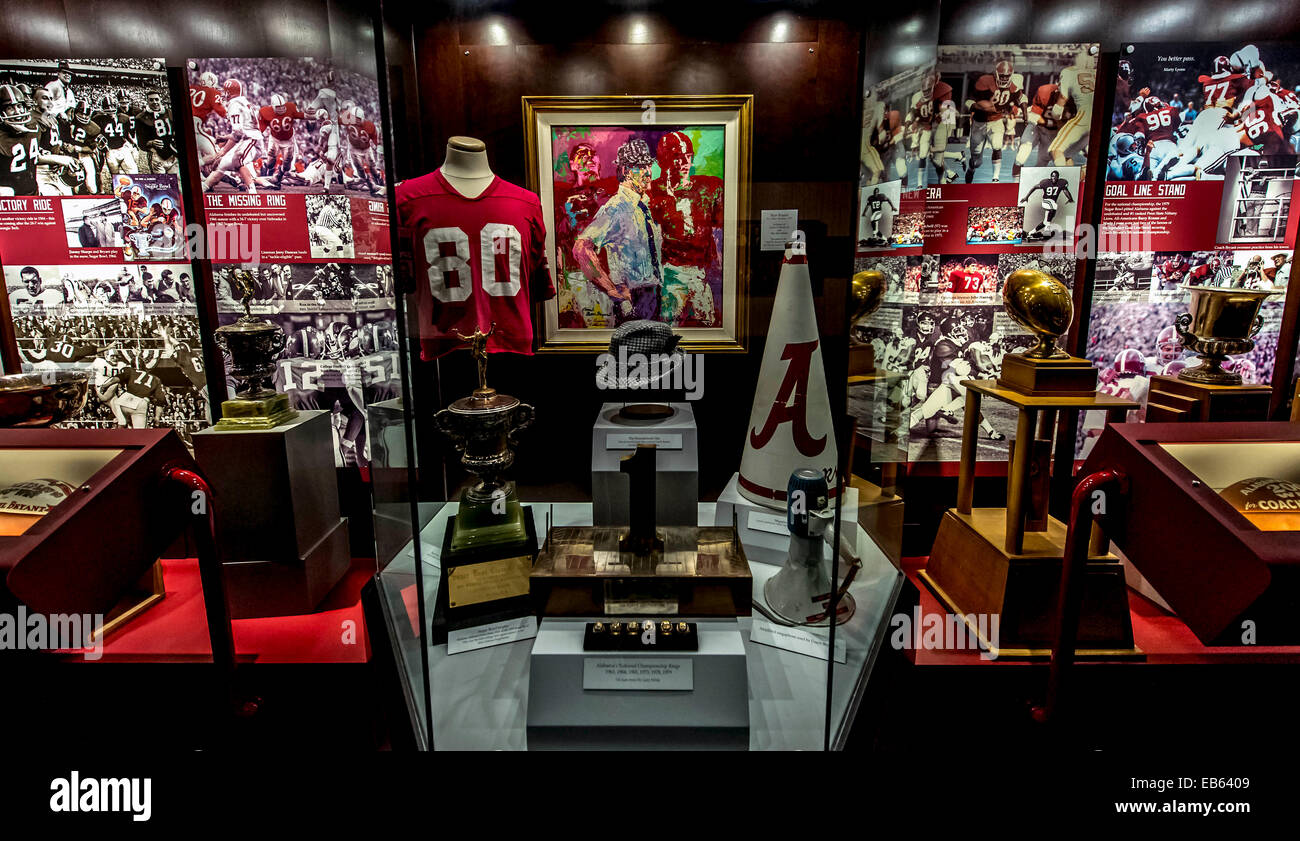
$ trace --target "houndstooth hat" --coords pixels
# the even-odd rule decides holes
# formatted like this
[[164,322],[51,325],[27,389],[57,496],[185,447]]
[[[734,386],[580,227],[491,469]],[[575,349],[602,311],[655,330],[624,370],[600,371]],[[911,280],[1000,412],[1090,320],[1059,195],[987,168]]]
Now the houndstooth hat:
[[[611,374],[611,380],[617,382],[621,388],[646,389],[663,388],[672,371],[679,367],[683,358],[683,351],[677,346],[681,339],[668,324],[650,320],[636,320],[626,322],[615,329],[611,338],[606,368]],[[662,366],[659,377],[647,379],[642,377],[628,378],[625,372],[616,371],[622,353],[628,355],[641,354],[647,357],[660,356],[672,356],[671,364]]]

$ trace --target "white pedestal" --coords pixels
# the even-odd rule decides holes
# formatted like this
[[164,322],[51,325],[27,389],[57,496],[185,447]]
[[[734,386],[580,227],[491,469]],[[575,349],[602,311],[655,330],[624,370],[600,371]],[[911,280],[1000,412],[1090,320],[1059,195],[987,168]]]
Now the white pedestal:
[[[586,619],[542,619],[530,659],[527,728],[528,749],[622,749],[626,750],[745,749],[749,747],[749,690],[744,639],[737,620],[687,620],[698,623],[699,650],[695,652],[583,652]],[[660,689],[584,688],[595,685],[616,685],[614,673],[647,674],[642,685],[661,685]],[[682,688],[688,676],[690,688]]]
[[656,523],[660,526],[698,526],[698,504],[699,497],[697,429],[692,409],[688,403],[672,403],[673,415],[660,421],[646,422],[630,421],[617,417],[621,403],[606,403],[602,407],[593,426],[592,467],[593,524],[597,526],[627,526],[630,520],[628,476],[620,471],[620,460],[633,452],[639,443],[654,444],[657,450]]
[[[785,525],[786,515],[784,503],[779,507],[769,507],[757,504],[739,493],[739,473],[733,475],[719,497],[716,508],[714,525],[732,525],[733,517],[748,561],[779,565],[784,564],[789,552],[789,532]],[[846,486],[841,515],[841,543],[850,547],[854,546],[857,538],[859,497],[857,488]],[[833,530],[827,529],[826,540],[828,544],[834,539]]]

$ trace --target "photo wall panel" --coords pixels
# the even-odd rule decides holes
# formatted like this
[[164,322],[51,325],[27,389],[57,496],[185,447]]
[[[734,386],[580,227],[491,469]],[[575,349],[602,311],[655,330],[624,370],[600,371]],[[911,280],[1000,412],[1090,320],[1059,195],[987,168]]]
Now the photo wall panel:
[[[998,377],[1003,355],[1030,347],[1034,340],[1002,310],[1001,291],[1006,276],[1022,267],[1046,271],[1073,288],[1076,271],[1074,227],[1081,222],[1090,134],[1094,123],[1098,44],[1062,44],[939,46],[936,61],[870,88],[866,100],[856,270],[877,269],[888,279],[884,306],[852,327],[855,340],[873,344],[878,367],[904,376],[879,405],[871,429],[886,439],[906,442],[909,461],[945,464],[959,460],[965,397],[961,379]],[[986,405],[979,424],[979,458],[1004,461],[1016,419],[997,405]],[[921,214],[920,236],[897,238],[898,221],[916,210]],[[924,190],[901,192],[895,209],[893,190],[924,186]],[[886,179],[897,174],[899,186]]]
[[22,371],[81,369],[92,375],[86,408],[66,425],[81,427],[123,427],[172,426],[184,437],[208,424],[209,412],[195,299],[196,293],[186,249],[179,155],[164,61],[156,58],[0,60],[0,252],[7,302]]
[[1144,402],[1152,375],[1173,373],[1196,358],[1179,343],[1172,321],[1189,303],[1183,284],[1233,285],[1279,292],[1262,306],[1264,322],[1253,351],[1233,359],[1230,365],[1248,383],[1271,383],[1300,211],[1294,200],[1300,138],[1297,133],[1300,106],[1300,45],[1226,42],[1133,45],[1122,50],[1114,85],[1115,103],[1105,134],[1108,141],[1093,311],[1090,318],[1087,355],[1103,372],[1103,389]]
[[369,467],[366,406],[399,395],[398,348],[383,141],[379,127],[379,89],[376,81],[322,58],[207,58],[187,61],[187,80],[194,119],[192,127],[207,224],[249,232],[243,243],[250,252],[211,255],[220,324],[233,323],[244,311],[234,282],[237,271],[251,274],[256,289],[250,310],[280,325],[289,338],[274,373],[275,388],[288,394],[293,408],[330,410],[337,467]]

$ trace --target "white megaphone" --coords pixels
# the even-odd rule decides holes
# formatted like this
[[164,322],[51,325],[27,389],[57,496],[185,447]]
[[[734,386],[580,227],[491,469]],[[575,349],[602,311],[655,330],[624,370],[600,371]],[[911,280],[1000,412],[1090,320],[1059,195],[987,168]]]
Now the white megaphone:
[[[832,575],[831,560],[825,556],[824,534],[834,518],[834,510],[829,501],[827,482],[819,470],[804,468],[793,471],[787,486],[786,518],[791,537],[788,557],[781,570],[765,583],[764,600],[775,617],[795,625],[827,625],[830,600],[836,588]],[[855,612],[855,600],[846,591],[857,569],[851,567],[841,590],[836,612],[837,625],[847,621]]]
[[738,489],[747,499],[766,507],[779,508],[785,503],[787,480],[796,468],[809,467],[820,471],[835,494],[838,458],[807,261],[804,234],[797,230],[787,245],[778,285],[739,471]]

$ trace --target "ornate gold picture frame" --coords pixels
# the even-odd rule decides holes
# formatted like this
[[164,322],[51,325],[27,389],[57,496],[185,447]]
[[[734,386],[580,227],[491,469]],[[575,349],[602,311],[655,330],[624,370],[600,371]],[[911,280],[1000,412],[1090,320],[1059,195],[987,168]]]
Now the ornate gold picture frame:
[[529,187],[540,195],[547,229],[546,250],[557,288],[556,297],[537,306],[542,352],[604,351],[615,326],[635,318],[668,322],[682,337],[681,346],[690,351],[743,352],[746,344],[749,290],[747,232],[749,228],[753,97],[749,95],[705,96],[522,97]]

